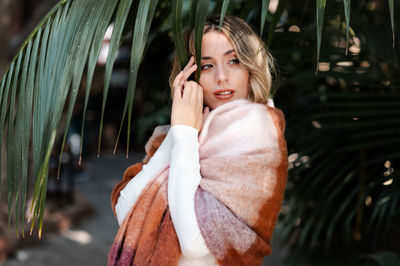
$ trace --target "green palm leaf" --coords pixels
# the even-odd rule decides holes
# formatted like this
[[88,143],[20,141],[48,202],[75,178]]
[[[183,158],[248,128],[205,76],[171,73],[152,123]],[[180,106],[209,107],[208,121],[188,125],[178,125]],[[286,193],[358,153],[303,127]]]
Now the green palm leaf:
[[190,29],[193,29],[195,26],[195,21],[197,13],[195,12],[197,12],[197,8],[199,0],[191,0],[190,3]]
[[[400,264],[400,255],[397,253],[390,251],[382,251],[378,252],[362,256],[357,260],[366,262],[362,263],[357,264],[357,265],[364,266],[372,265],[385,266],[399,266]],[[373,261],[373,264],[369,263]]]
[[203,34],[203,30],[208,11],[208,8],[209,0],[201,0],[197,2],[196,11],[195,26],[194,24],[195,42],[196,59],[197,69],[197,74],[196,81],[198,82],[200,78],[201,68],[201,46]]
[[[320,55],[320,51],[322,35],[323,26],[324,16],[326,4],[326,0],[318,0],[316,1],[316,5],[317,29],[317,66],[319,61]],[[318,67],[316,67],[316,74],[318,70]]]
[[393,47],[395,46],[395,33],[394,16],[394,0],[389,0],[389,6],[391,22],[392,31]]
[[221,8],[220,21],[219,28],[221,28],[222,24],[228,8],[229,6],[230,0],[224,0]]
[[[310,251],[316,248],[321,241],[325,241],[327,249],[339,227],[350,236],[356,231],[361,211],[370,212],[369,219],[363,223],[379,228],[387,226],[389,220],[399,214],[396,208],[400,202],[400,196],[398,192],[398,182],[399,172],[395,171],[391,175],[380,178],[383,174],[383,166],[386,161],[399,161],[400,155],[397,151],[390,154],[384,151],[399,146],[398,133],[400,129],[400,124],[397,119],[400,95],[396,92],[366,93],[349,93],[324,93],[324,97],[314,96],[313,104],[308,108],[311,115],[307,117],[308,123],[318,121],[319,125],[316,129],[307,132],[305,137],[296,144],[302,152],[299,157],[305,155],[309,157],[307,161],[308,166],[301,164],[295,169],[293,175],[304,177],[295,184],[296,189],[292,193],[300,193],[313,196],[309,197],[301,196],[302,202],[293,202],[292,209],[297,210],[298,216],[302,217],[313,206],[302,227],[294,254],[304,248]],[[289,227],[283,233],[287,236],[297,228],[293,224],[293,216],[288,216],[284,225]],[[376,191],[380,191],[377,198],[373,198],[373,204],[366,211],[365,200],[370,195],[375,195]],[[301,122],[291,129],[296,135],[301,134]],[[388,180],[393,180],[393,184],[385,186],[381,185]],[[302,114],[303,124],[306,115]],[[374,154],[367,157],[362,154]]]
[[182,10],[183,0],[175,0],[173,1],[172,2],[172,19],[173,17],[172,28],[173,38],[176,49],[180,63],[181,68],[186,65],[186,64],[188,60],[182,33],[183,32],[182,19]]
[[102,105],[101,118],[99,132],[98,154],[99,156],[100,151],[102,135],[103,124],[104,118],[104,114],[108,92],[111,75],[117,51],[120,45],[121,36],[132,4],[132,0],[122,0],[119,4],[116,17],[112,35],[111,38],[109,51],[107,57],[105,74],[104,83],[103,98]]
[[[79,164],[81,164],[84,133],[85,120],[88,103],[90,92],[90,90],[97,61],[100,52],[101,46],[101,42],[93,43],[91,47],[90,53],[88,61],[87,80],[83,112],[83,116],[81,130],[81,136],[80,151]],[[114,1],[109,3],[109,6],[104,5],[103,8],[101,17],[103,18],[98,25],[95,33],[94,40],[99,40],[104,36],[110,21],[111,21],[111,17],[118,2]],[[112,60],[115,56],[115,51],[110,49],[109,52],[110,56],[108,56],[109,63],[105,65],[111,65]],[[107,76],[107,82],[104,83],[108,86],[110,77]],[[111,45],[115,46],[116,38],[114,38]],[[114,56],[110,55],[114,52]]]
[[[130,10],[131,1],[111,1],[83,0],[69,1],[63,0],[57,4],[39,24],[23,45],[19,53],[12,63],[1,82],[0,91],[1,100],[0,131],[0,141],[6,133],[7,139],[14,139],[7,141],[7,176],[9,220],[14,207],[17,224],[17,230],[23,230],[23,211],[25,207],[28,162],[29,140],[32,135],[33,172],[36,179],[31,208],[32,230],[37,219],[39,219],[39,236],[41,232],[47,181],[47,172],[50,155],[55,141],[57,128],[66,102],[68,100],[66,123],[66,131],[70,122],[85,64],[81,64],[89,58],[88,69],[88,86],[85,98],[85,113],[89,95],[89,90],[95,66],[105,31],[110,23],[115,12],[115,25],[106,67],[103,113],[110,75],[116,52],[122,37],[122,31],[125,25],[126,18]],[[138,14],[137,21],[145,21],[145,25],[135,31],[142,32],[134,41],[134,47],[133,66],[131,70],[131,78],[136,74],[141,55],[157,1],[146,2],[142,0],[143,12]],[[135,82],[129,85],[129,93],[130,99],[126,105],[132,107]],[[63,141],[64,146],[66,134],[65,130]],[[0,142],[1,150],[4,144]]]
[[351,0],[343,0],[344,6],[345,15],[346,27],[346,56],[348,52],[349,36],[350,18],[351,4]]
[[136,17],[134,33],[132,44],[131,52],[130,71],[129,81],[127,91],[126,101],[125,102],[122,120],[117,139],[116,147],[117,146],[123,123],[127,111],[128,109],[128,117],[127,140],[127,155],[128,157],[131,124],[133,105],[135,89],[136,85],[137,75],[139,67],[141,61],[150,27],[154,14],[158,1],[159,0],[152,0],[148,1],[140,1]]
[[261,38],[263,33],[265,23],[267,18],[269,4],[270,2],[270,0],[263,0],[262,3],[261,19],[260,36]]

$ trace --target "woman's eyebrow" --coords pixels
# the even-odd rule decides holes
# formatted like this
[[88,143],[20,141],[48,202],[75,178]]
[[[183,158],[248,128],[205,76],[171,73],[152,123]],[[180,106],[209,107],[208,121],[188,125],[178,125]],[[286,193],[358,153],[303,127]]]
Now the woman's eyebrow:
[[228,55],[235,52],[235,51],[236,50],[232,49],[227,51],[224,53],[224,56]]
[[[227,51],[224,53],[224,56],[228,55],[235,52],[235,51],[236,50],[232,49]],[[213,58],[209,56],[208,56],[204,56],[200,58],[203,60],[209,60]]]

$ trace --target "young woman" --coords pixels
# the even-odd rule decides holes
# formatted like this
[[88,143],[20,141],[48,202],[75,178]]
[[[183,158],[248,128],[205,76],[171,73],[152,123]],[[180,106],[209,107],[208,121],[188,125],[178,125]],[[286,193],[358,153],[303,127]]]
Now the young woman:
[[[120,226],[118,233],[109,253],[109,265],[261,265],[264,256],[271,253],[270,242],[283,197],[287,172],[287,154],[284,136],[284,119],[282,113],[272,105],[268,98],[271,82],[272,57],[267,53],[261,40],[243,20],[235,17],[225,17],[220,31],[218,15],[208,19],[204,28],[201,59],[201,75],[198,83],[189,79],[197,68],[193,56],[182,70],[176,57],[170,79],[173,100],[170,126],[157,127],[146,145],[147,156],[142,163],[136,164],[127,169],[122,180],[115,188],[112,195],[112,205]],[[195,56],[193,32],[188,35],[188,53]]]

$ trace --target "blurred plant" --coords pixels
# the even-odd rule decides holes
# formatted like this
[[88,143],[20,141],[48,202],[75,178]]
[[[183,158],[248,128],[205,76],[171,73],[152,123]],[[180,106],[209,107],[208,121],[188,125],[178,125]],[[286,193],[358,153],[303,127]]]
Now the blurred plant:
[[381,251],[383,252],[379,252],[364,256],[359,259],[360,263],[356,265],[363,266],[399,266],[400,264],[400,256],[397,254],[393,252]]
[[[327,6],[327,24],[324,29],[326,36],[323,40],[318,79],[314,76],[311,68],[313,57],[308,44],[314,42],[303,22],[300,30],[277,33],[272,49],[275,53],[285,78],[275,100],[282,102],[287,119],[287,138],[289,149],[290,172],[282,218],[282,229],[279,233],[290,246],[288,262],[293,265],[336,265],[345,262],[350,266],[354,258],[362,254],[384,250],[390,250],[399,253],[397,240],[400,236],[398,226],[400,215],[400,173],[399,169],[400,155],[399,151],[400,143],[400,93],[399,89],[400,53],[399,47],[393,48],[390,39],[390,22],[379,19],[389,12],[385,9],[375,10],[361,1],[352,6],[352,36],[348,56],[343,52],[346,48],[346,35],[340,16],[334,11],[338,3]],[[293,19],[284,25],[285,29],[298,24],[288,10],[288,17]],[[288,41],[295,43],[293,48]]]
[[[316,0],[315,6],[309,2],[237,0],[233,1],[194,1],[70,0],[61,0],[48,14],[28,38],[6,72],[0,84],[0,152],[5,135],[9,216],[14,209],[17,223],[17,232],[23,228],[29,152],[32,148],[33,171],[36,181],[31,210],[33,223],[38,218],[40,235],[46,191],[48,166],[62,112],[68,112],[64,140],[69,126],[81,79],[86,66],[86,87],[83,116],[85,117],[94,71],[104,35],[109,25],[114,23],[106,64],[100,126],[99,151],[104,114],[112,71],[119,46],[128,34],[132,34],[129,80],[118,139],[125,120],[127,125],[127,145],[128,149],[134,99],[139,67],[145,52],[152,53],[158,49],[153,43],[170,32],[182,64],[187,60],[183,51],[181,33],[185,25],[195,28],[198,50],[201,43],[201,33],[205,17],[209,13],[233,14],[244,18],[257,29],[264,29],[260,33],[276,55],[283,75],[282,90],[276,95],[287,115],[287,135],[292,165],[284,209],[284,237],[292,243],[291,252],[292,261],[320,261],[325,259],[319,245],[324,243],[326,255],[334,247],[384,237],[368,235],[373,226],[391,231],[398,218],[399,189],[398,152],[395,148],[399,143],[397,135],[400,130],[398,117],[399,93],[395,74],[399,71],[398,50],[390,47],[395,40],[394,1],[389,0],[389,17],[382,22],[390,25],[385,32],[371,29],[382,25],[369,19],[371,15],[380,14],[372,6],[383,2],[362,0],[351,4],[350,0],[334,1]],[[154,95],[143,96],[145,90],[158,82],[151,80],[142,84],[137,96],[163,103],[160,107],[150,106],[154,116],[140,118],[144,127],[151,127],[155,120],[161,123],[167,122],[169,109],[164,106],[165,98]],[[352,10],[352,28],[350,28],[350,10]],[[343,55],[348,48],[350,59]],[[315,69],[319,69],[319,77],[314,76]]]

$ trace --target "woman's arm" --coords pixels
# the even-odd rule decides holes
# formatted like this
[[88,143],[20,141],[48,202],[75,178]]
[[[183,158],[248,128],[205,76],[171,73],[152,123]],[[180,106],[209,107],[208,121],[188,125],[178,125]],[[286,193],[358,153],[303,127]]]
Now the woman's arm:
[[194,203],[195,194],[201,180],[199,159],[198,146],[198,131],[193,127],[182,125],[176,125],[171,128],[170,132],[172,139],[172,151],[168,182],[168,200],[171,217],[180,243],[182,253],[185,257],[192,258],[198,258],[209,254],[210,252],[200,231],[195,212]]
[[166,137],[160,146],[155,153],[151,158],[147,164],[143,165],[142,169],[125,187],[120,193],[115,209],[117,216],[118,223],[121,225],[124,219],[148,183],[170,163],[172,145],[169,131]]
[[[188,63],[180,73],[176,77],[172,85],[173,97],[171,116],[172,153],[168,181],[168,203],[172,221],[180,243],[182,253],[185,257],[192,258],[198,258],[210,254],[210,253],[201,234],[195,213],[194,204],[195,193],[201,180],[200,171],[198,147],[198,132],[202,128],[203,114],[203,88],[196,82],[186,80],[198,68],[194,62],[194,57],[191,57]],[[208,108],[205,108],[205,116],[208,112]]]

